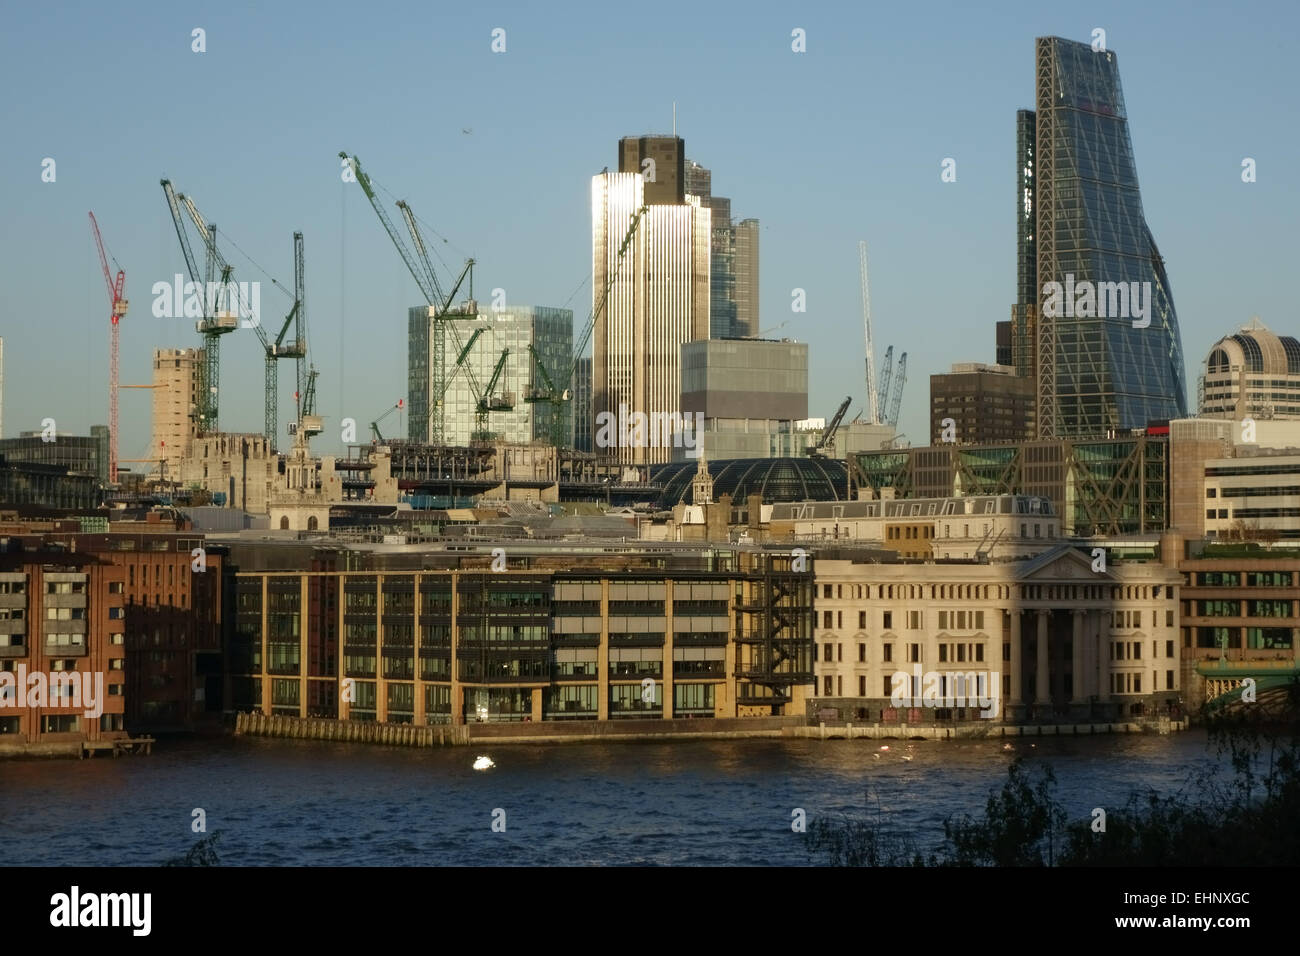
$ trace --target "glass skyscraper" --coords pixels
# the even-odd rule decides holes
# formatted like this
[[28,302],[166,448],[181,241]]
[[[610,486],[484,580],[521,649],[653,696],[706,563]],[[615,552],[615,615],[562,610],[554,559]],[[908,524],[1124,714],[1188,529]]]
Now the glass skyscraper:
[[1018,300],[1013,309],[1013,353],[1018,372],[1036,379],[1039,437],[1080,437],[1145,426],[1149,421],[1186,416],[1187,406],[1181,339],[1168,276],[1143,211],[1115,53],[1057,37],[1036,39],[1036,110],[1017,113]]

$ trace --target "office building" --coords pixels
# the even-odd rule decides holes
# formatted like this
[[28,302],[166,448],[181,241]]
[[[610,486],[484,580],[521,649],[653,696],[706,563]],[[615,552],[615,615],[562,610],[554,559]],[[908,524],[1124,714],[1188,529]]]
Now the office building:
[[848,469],[854,498],[881,497],[891,488],[896,498],[938,498],[959,495],[1026,495],[1049,499],[1067,537],[1157,534],[1169,528],[1169,437],[1167,425],[1162,435],[1159,429],[1105,438],[966,445],[954,444],[853,453],[848,456]]
[[577,359],[573,390],[573,399],[571,404],[574,423],[574,441],[573,446],[576,451],[589,453],[593,451],[594,435],[595,431],[592,404],[592,376],[593,372],[592,359],[589,355]]
[[[460,352],[452,335],[447,334],[448,384],[444,399],[444,442],[449,445],[468,445],[475,437],[480,421],[496,439],[508,442],[551,441],[556,436],[566,448],[572,442],[572,401],[528,401],[532,395],[547,396],[575,388],[569,377],[573,367],[573,318],[571,310],[536,306],[503,306],[454,321],[461,346],[470,348],[458,370],[453,371]],[[409,349],[408,384],[412,397],[408,434],[414,442],[431,441],[431,418],[419,412],[435,403],[428,361],[415,361],[425,353],[413,336]],[[433,337],[427,306],[409,309],[409,327],[422,329],[424,343]],[[480,397],[491,402],[486,417],[478,415]],[[546,387],[548,377],[554,390]]]
[[1198,392],[1198,413],[1200,417],[1237,419],[1300,419],[1300,342],[1295,337],[1275,335],[1256,318],[1235,333],[1221,339],[1212,346],[1203,365]]
[[945,441],[945,419],[951,419],[953,440],[959,443],[981,443],[1028,440],[1034,437],[1035,392],[1032,380],[1017,376],[1012,367],[977,363],[955,363],[948,374],[930,375],[930,440],[935,446]]
[[757,336],[761,333],[759,298],[759,219],[747,218],[733,224],[734,248],[732,262],[734,297],[734,313],[731,335],[736,336]]
[[55,431],[48,437],[40,431],[22,431],[18,438],[0,439],[0,456],[11,465],[20,463],[49,466],[66,471],[69,475],[89,475],[101,484],[107,484],[108,470],[108,426],[96,425],[91,427],[91,436],[66,435]]
[[1255,541],[1300,540],[1300,419],[1263,420],[1248,424],[1228,419],[1198,418],[1170,422],[1171,527],[1190,538]]
[[[781,457],[803,453],[803,449],[794,447],[805,437],[796,433],[795,423],[808,417],[808,344],[766,339],[715,339],[685,343],[681,347],[681,408],[685,415],[702,415],[703,428],[697,445],[709,459]],[[676,458],[694,457],[696,449],[674,449]]]
[[[649,203],[621,263],[617,256],[637,212],[652,195],[641,173],[622,172],[597,174],[592,181],[593,245],[593,308],[616,262],[619,266],[600,314],[595,316],[593,339],[593,407],[598,447],[601,443],[602,422],[644,419],[650,423],[681,420],[681,344],[709,337],[710,256],[711,212],[695,197],[681,204]],[[640,465],[671,461],[673,448],[683,445],[679,430],[666,435],[654,426],[647,430],[616,428],[617,436],[594,450],[627,465]]]
[[[811,683],[812,575],[791,568],[792,556],[743,550],[672,549],[670,569],[664,569],[664,550],[644,545],[609,554],[608,543],[571,541],[562,545],[509,542],[512,567],[493,573],[485,555],[460,554],[426,546],[325,547],[257,542],[230,542],[235,613],[229,623],[229,664],[236,709],[303,717],[317,716],[421,725],[473,722],[704,718],[802,714]],[[352,695],[341,693],[342,681],[351,681]]]
[[730,199],[713,195],[711,171],[688,159],[685,168],[686,180],[685,193],[699,197],[710,210],[712,222],[711,233],[710,327],[712,338],[756,337],[760,330],[758,314],[759,224],[757,219],[733,221]]
[[1084,438],[1145,426],[1148,422],[1187,416],[1181,338],[1169,279],[1143,210],[1115,52],[1056,37],[1036,39],[1036,110],[1017,113],[1017,302],[1013,312],[1013,359],[1019,372],[1035,377],[1039,438]]
[[642,176],[644,202],[653,205],[681,205],[685,203],[687,177],[684,140],[674,135],[649,135],[637,137],[625,137],[620,140],[618,172]]

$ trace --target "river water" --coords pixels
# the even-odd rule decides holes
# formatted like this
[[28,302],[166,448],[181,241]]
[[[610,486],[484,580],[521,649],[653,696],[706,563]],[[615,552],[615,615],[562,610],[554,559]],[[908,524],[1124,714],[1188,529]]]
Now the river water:
[[[223,865],[805,865],[813,861],[790,826],[795,807],[808,814],[861,811],[869,804],[926,846],[941,839],[943,818],[954,812],[981,813],[990,791],[1000,787],[1016,751],[1050,763],[1057,775],[1059,796],[1072,819],[1088,817],[1093,807],[1119,807],[1133,790],[1150,786],[1165,794],[1182,790],[1202,767],[1223,766],[1199,730],[1166,736],[1129,735],[1017,740],[1009,753],[1000,740],[926,741],[741,740],[685,742],[491,746],[423,750],[252,738],[160,739],[151,756],[82,760],[0,761],[0,828],[6,865],[154,865],[183,854],[201,836],[191,831],[194,808],[205,811],[207,832],[223,831],[216,851]],[[470,766],[479,753],[490,755],[497,767],[477,773]]]

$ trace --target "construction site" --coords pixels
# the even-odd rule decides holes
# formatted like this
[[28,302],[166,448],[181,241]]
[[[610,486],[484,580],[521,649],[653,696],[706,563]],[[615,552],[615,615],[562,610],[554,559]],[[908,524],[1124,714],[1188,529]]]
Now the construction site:
[[[451,270],[431,253],[424,225],[406,201],[393,201],[403,228],[399,229],[379,186],[356,156],[340,151],[346,182],[356,182],[425,302],[408,315],[408,394],[362,423],[347,418],[338,423],[345,451],[336,455],[316,455],[311,441],[324,430],[317,399],[323,384],[311,354],[304,236],[292,233],[293,287],[270,281],[288,299],[282,312],[263,322],[258,284],[243,282],[227,256],[233,241],[167,178],[160,182],[185,272],[176,274],[176,308],[195,320],[197,344],[153,349],[151,384],[122,385],[118,380],[118,323],[128,314],[124,270],[111,271],[93,212],[90,220],[108,290],[112,328],[106,502],[110,507],[209,506],[242,513],[240,527],[295,532],[325,532],[342,517],[379,506],[385,512],[455,509],[496,502],[533,502],[552,507],[551,514],[674,507],[663,495],[680,469],[668,463],[640,463],[591,445],[593,371],[589,348],[616,284],[626,283],[645,253],[636,236],[652,207],[643,201],[610,241],[608,260],[599,276],[592,271],[592,310],[579,327],[568,309],[480,306],[473,293],[474,258]],[[906,352],[895,366],[891,344],[880,369],[875,369],[865,243],[860,244],[860,276],[866,343],[866,405],[848,422],[849,397],[828,420],[807,417],[807,345],[758,336],[685,342],[682,347],[719,346],[686,361],[704,369],[696,392],[681,382],[682,409],[702,422],[693,455],[727,461],[756,458],[843,459],[854,452],[901,447],[896,429],[906,371]],[[228,430],[222,414],[222,348],[231,332],[253,329],[264,366],[264,415],[261,430]],[[152,390],[152,438],[145,458],[118,457],[119,388]],[[760,385],[728,394],[724,352],[746,364],[766,354],[795,373],[786,396]],[[294,390],[286,422],[281,405],[281,364],[287,362]],[[404,436],[393,433],[392,415],[408,418]],[[761,413],[753,410],[758,395],[768,398]],[[849,494],[836,478],[833,497]]]

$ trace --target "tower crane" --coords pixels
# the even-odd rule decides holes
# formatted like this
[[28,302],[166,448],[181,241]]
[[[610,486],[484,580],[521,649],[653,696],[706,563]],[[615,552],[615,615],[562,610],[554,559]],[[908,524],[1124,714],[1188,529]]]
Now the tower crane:
[[886,423],[892,427],[897,427],[901,406],[901,398],[906,379],[907,365],[907,353],[903,352],[900,359],[886,418]]
[[375,420],[370,423],[370,429],[374,436],[374,442],[381,443],[386,441],[379,428],[379,423],[385,420],[393,412],[404,408],[405,404],[404,399],[399,399],[396,403],[390,406],[381,414]]
[[824,447],[834,447],[834,436],[844,417],[851,403],[851,397],[846,397],[831,420],[823,430],[814,445],[809,446],[806,450],[809,457],[822,458],[826,457],[823,451]]
[[889,391],[892,377],[893,365],[893,345],[887,346],[883,364],[878,395],[877,413],[874,422],[881,424],[887,424],[886,403],[890,393]]
[[218,431],[220,360],[220,337],[238,328],[238,316],[228,311],[218,312],[216,288],[213,284],[215,262],[210,253],[206,261],[205,281],[201,281],[199,271],[184,225],[180,202],[169,179],[161,182],[191,280],[201,292],[201,314],[195,328],[202,335],[205,360],[199,370],[198,406],[196,410],[196,428],[201,433]]
[[572,387],[577,368],[593,332],[596,320],[604,310],[609,294],[637,228],[648,208],[644,203],[634,214],[617,253],[614,264],[611,270],[581,334],[575,345],[572,360],[566,374],[556,382],[548,373],[536,350],[529,346],[533,366],[545,387],[538,387],[535,381],[525,389],[524,400],[530,403],[548,403],[554,406],[551,424],[551,443],[559,448],[562,438],[563,424],[566,418],[564,405],[572,401]]
[[108,480],[110,484],[116,484],[118,458],[117,454],[118,442],[119,340],[119,322],[128,312],[128,301],[125,297],[125,271],[119,268],[115,278],[111,275],[96,218],[91,210],[89,218],[109,296],[111,331],[110,364],[110,410]]
[[867,421],[874,423],[878,421],[878,399],[875,380],[873,330],[870,303],[867,256],[867,242],[859,241],[860,279],[865,337],[865,376]]
[[[299,369],[297,377],[300,391],[302,377],[301,368],[307,352],[305,340],[302,335],[305,289],[305,265],[302,233],[297,231],[294,235],[295,288],[294,304],[285,319],[275,340],[271,341],[259,321],[254,323],[253,328],[263,348],[265,359],[264,432],[269,444],[274,448],[278,441],[278,360],[296,359]],[[207,222],[189,195],[178,195],[178,199],[188,213],[196,228],[205,238],[209,258],[220,271],[222,286],[228,288],[233,270],[221,254],[216,243],[217,226]],[[291,324],[295,324],[295,340],[285,343],[285,336]],[[241,312],[244,304],[240,302],[238,306]]]
[[[423,416],[412,421],[412,430],[420,430],[432,444],[443,444],[445,440],[445,393],[450,381],[445,361],[446,333],[449,325],[455,346],[461,348],[460,335],[453,324],[454,317],[464,317],[471,311],[453,312],[452,303],[466,277],[472,275],[473,259],[469,259],[448,296],[444,294],[409,206],[403,202],[398,203],[416,248],[416,254],[407,247],[380,202],[371,179],[363,169],[358,158],[341,151],[338,156],[347,162],[355,178],[427,302],[432,323],[432,351],[430,363],[430,406]],[[484,400],[470,369],[466,368],[476,400]]]

